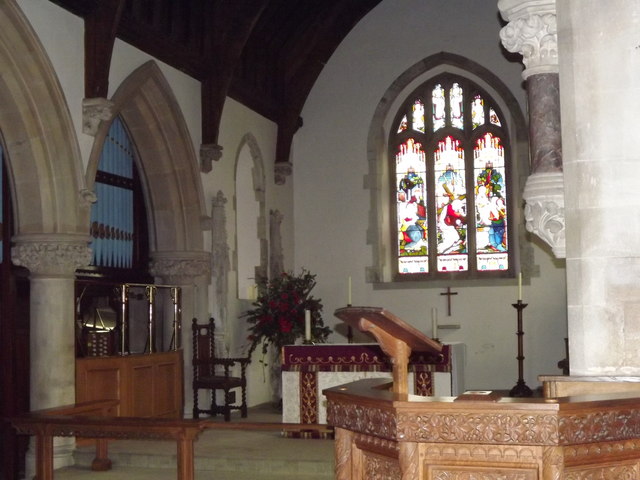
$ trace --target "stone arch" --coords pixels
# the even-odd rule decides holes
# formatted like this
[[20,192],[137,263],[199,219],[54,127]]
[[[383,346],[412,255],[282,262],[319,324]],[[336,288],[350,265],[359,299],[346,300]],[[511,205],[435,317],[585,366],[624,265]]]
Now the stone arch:
[[[241,140],[235,155],[235,161],[234,184],[238,174],[238,164],[240,155],[244,148],[248,148],[253,162],[252,169],[252,182],[254,195],[254,199],[259,205],[259,214],[256,220],[258,239],[260,246],[260,265],[256,266],[255,279],[267,279],[268,255],[267,223],[266,206],[266,186],[264,160],[256,139],[254,135],[250,133],[246,133]],[[234,258],[234,265],[238,266],[238,249],[237,228],[236,231],[236,236]],[[235,192],[235,202],[237,208],[238,196],[238,192]]]
[[[425,58],[410,67],[391,84],[380,100],[374,112],[369,128],[367,144],[368,176],[370,195],[369,230],[369,242],[372,246],[373,260],[372,265],[366,268],[366,276],[368,283],[391,282],[389,259],[391,244],[388,169],[387,154],[388,138],[393,116],[406,96],[415,88],[429,78],[441,73],[450,72],[468,78],[483,88],[497,103],[506,119],[515,167],[513,172],[519,188],[514,189],[516,195],[520,196],[529,171],[529,154],[527,124],[519,104],[507,86],[494,74],[484,67],[465,57],[445,52],[441,52]],[[530,249],[524,250],[520,241],[520,252],[528,257],[532,255]],[[516,211],[512,214],[517,225],[523,224],[517,219],[521,212]],[[520,231],[517,237],[522,237],[526,232]]]
[[[114,117],[119,114],[126,125],[138,151],[139,170],[142,178],[150,233],[150,249],[152,256],[161,252],[198,252],[203,250],[202,220],[206,215],[203,192],[199,176],[198,162],[184,118],[171,89],[160,69],[154,61],[149,61],[138,68],[125,79],[112,97]],[[93,186],[103,143],[111,123],[103,121],[97,132],[87,171],[87,184]]]
[[63,234],[70,238],[78,235],[77,241],[86,242],[88,238],[88,215],[90,203],[84,199],[86,194],[81,156],[69,111],[58,79],[45,51],[29,23],[15,2],[0,2],[0,126],[8,159],[7,164],[15,216],[15,235],[17,239],[44,235]]

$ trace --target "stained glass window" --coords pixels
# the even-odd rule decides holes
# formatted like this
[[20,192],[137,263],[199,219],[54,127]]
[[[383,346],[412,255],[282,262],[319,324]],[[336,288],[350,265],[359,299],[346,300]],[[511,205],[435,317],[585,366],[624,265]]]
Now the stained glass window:
[[421,144],[416,142],[413,138],[409,138],[399,146],[395,156],[396,188],[396,203],[399,267],[403,273],[428,273],[428,253],[426,215],[426,156]]
[[508,268],[506,220],[506,201],[504,149],[501,144],[501,139],[487,132],[483,137],[477,140],[474,150],[474,164],[476,219],[476,247],[478,266],[479,270],[503,270]]
[[471,108],[472,120],[472,126],[474,129],[484,124],[485,122],[485,118],[484,101],[480,95],[476,95],[472,102]]
[[438,271],[456,271],[467,270],[467,212],[464,152],[459,141],[449,135],[437,144],[434,154],[434,173],[436,189],[437,237],[437,245]]
[[[456,274],[474,278],[493,272],[508,272],[510,268],[509,239],[509,199],[507,182],[510,169],[505,146],[508,135],[500,118],[500,110],[492,99],[476,85],[463,78],[443,75],[424,84],[413,92],[398,113],[397,126],[406,125],[392,134],[390,142],[393,160],[395,216],[394,227],[397,237],[397,273],[401,276],[421,276],[437,278],[442,275]],[[424,111],[431,111],[429,123],[425,125]]]
[[500,126],[501,126],[501,123],[499,118],[497,114],[492,107],[491,109],[490,107],[490,121],[493,125]]
[[424,103],[419,99],[415,99],[413,106],[413,129],[417,131],[423,132],[425,131],[424,108]]
[[407,116],[405,115],[400,122],[399,126],[398,127],[397,133],[407,130],[408,126],[408,123]]
[[450,103],[451,125],[456,128],[461,129],[463,128],[463,97],[462,90],[461,86],[457,83],[453,83],[453,84],[449,92],[450,98]]
[[433,130],[434,132],[445,126],[445,116],[446,112],[445,97],[445,90],[440,84],[436,84],[432,91],[432,112]]

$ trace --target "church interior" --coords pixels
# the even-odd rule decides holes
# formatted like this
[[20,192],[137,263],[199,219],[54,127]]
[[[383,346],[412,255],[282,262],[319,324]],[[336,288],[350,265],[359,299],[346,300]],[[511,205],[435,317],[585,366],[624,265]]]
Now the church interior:
[[[457,396],[468,390],[510,392],[525,384],[531,397],[628,391],[640,386],[639,249],[632,240],[638,228],[636,117],[640,101],[636,2],[583,0],[320,0],[154,0],[1,0],[0,5],[0,157],[2,161],[0,348],[2,479],[14,480],[34,466],[34,451],[5,419],[33,411],[120,395],[120,416],[194,416],[191,319],[215,319],[215,349],[228,357],[246,357],[246,403],[250,412],[279,395],[285,421],[301,422],[287,405],[303,394],[291,371],[274,380],[268,370],[283,345],[251,348],[259,324],[246,321],[270,282],[287,275],[312,274],[313,317],[296,319],[308,345],[315,335],[330,347],[350,349],[380,340],[335,315],[346,307],[380,307],[448,352],[448,364],[426,379],[425,395]],[[75,439],[59,437],[53,444],[55,469],[73,465]],[[334,391],[326,411],[313,418],[351,426],[341,410],[344,399]],[[423,478],[443,478],[425,467]],[[399,453],[402,469],[411,455]]]

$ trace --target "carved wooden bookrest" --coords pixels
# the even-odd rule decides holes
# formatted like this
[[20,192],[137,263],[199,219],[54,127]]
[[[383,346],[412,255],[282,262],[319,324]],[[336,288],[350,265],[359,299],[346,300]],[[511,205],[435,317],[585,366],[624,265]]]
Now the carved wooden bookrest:
[[442,344],[430,338],[412,326],[381,307],[345,307],[336,310],[333,314],[353,327],[370,334],[378,341],[383,351],[391,358],[393,383],[392,392],[400,394],[408,394],[408,370],[409,358],[413,350],[419,352],[440,353],[443,348]]

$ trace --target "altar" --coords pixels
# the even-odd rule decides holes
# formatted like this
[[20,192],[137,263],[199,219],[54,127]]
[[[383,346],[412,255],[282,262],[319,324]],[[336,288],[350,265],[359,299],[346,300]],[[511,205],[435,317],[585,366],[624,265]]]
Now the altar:
[[[282,378],[283,422],[307,424],[326,424],[326,397],[321,393],[325,389],[363,379],[383,378],[392,380],[392,368],[389,358],[378,344],[338,344],[290,345],[282,347]],[[444,345],[441,353],[415,352],[409,358],[408,383],[412,394],[424,396],[447,396],[456,395],[464,389],[461,364],[464,352],[464,344]]]

